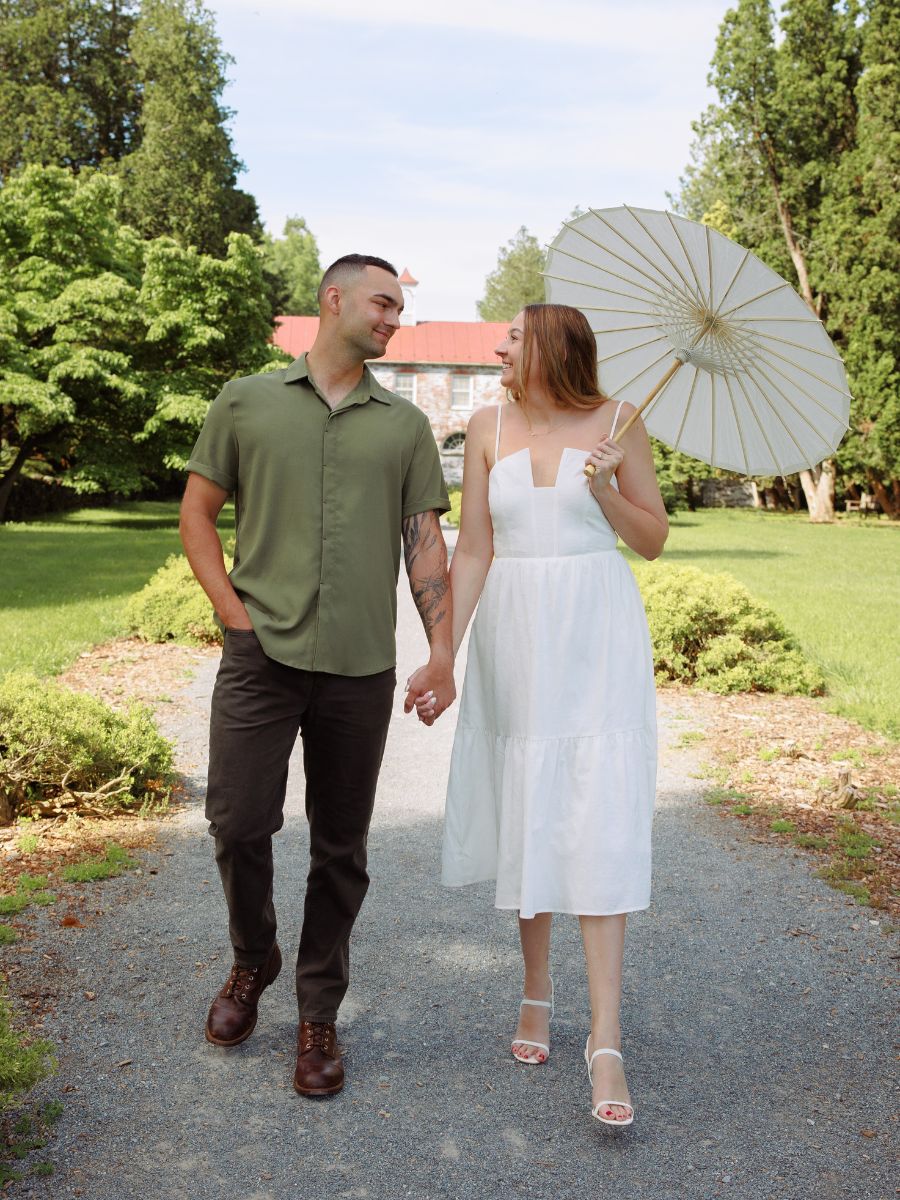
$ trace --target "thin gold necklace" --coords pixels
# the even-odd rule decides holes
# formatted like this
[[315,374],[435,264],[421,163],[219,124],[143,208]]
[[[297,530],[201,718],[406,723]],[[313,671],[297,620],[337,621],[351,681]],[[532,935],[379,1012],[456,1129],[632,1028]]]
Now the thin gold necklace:
[[534,430],[526,410],[522,409],[528,428],[530,437],[544,436],[566,424],[568,420],[568,415],[561,420],[555,423],[550,423],[546,429],[538,430]]

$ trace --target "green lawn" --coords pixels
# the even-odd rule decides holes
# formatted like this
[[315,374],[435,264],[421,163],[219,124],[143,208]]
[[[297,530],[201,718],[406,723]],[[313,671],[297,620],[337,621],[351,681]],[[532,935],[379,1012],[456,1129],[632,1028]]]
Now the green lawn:
[[900,738],[900,529],[883,522],[840,523],[826,526],[811,525],[804,516],[740,510],[706,510],[695,513],[676,513],[662,560],[731,574],[778,613],[810,657],[820,664],[828,682],[830,708],[865,725]]
[[[42,675],[60,671],[84,649],[122,632],[122,614],[126,600],[141,587],[170,554],[179,550],[177,502],[128,502],[112,508],[82,509],[29,523],[0,525],[0,612],[0,674],[12,668],[29,668]],[[227,531],[234,521],[230,510],[220,521]]]

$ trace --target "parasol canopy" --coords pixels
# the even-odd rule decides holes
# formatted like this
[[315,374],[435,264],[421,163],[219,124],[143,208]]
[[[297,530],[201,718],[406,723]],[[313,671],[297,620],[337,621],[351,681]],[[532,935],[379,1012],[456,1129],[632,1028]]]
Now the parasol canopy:
[[626,206],[590,211],[566,223],[550,247],[545,275],[547,301],[577,307],[587,316],[597,340],[599,383],[606,395],[641,407],[647,430],[673,448],[719,468],[747,475],[786,475],[815,465],[834,452],[848,426],[850,399],[844,367],[821,322],[791,286],[754,255],[712,228],[669,213]]

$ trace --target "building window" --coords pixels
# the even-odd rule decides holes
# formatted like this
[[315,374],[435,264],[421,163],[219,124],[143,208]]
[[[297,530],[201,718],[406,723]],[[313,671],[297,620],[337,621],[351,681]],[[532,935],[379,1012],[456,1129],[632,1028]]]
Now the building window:
[[451,406],[455,409],[472,409],[474,400],[474,377],[470,375],[454,375],[452,379],[451,392]]
[[441,447],[441,451],[443,454],[460,456],[464,454],[465,432],[460,431],[453,433],[446,437]]
[[412,403],[416,403],[416,388],[417,378],[415,374],[411,372],[405,372],[403,373],[397,373],[395,377],[393,390],[398,395]]

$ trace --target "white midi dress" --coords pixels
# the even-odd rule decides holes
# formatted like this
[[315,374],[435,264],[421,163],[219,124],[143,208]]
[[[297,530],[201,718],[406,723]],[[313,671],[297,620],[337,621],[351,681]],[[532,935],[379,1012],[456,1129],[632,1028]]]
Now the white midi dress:
[[[617,537],[591,493],[583,470],[586,451],[570,447],[563,451],[554,487],[534,487],[529,448],[496,459],[488,480],[495,555],[476,611],[451,760],[444,826],[442,883],[454,887],[496,878],[495,905],[529,918],[540,912],[604,915],[646,909],[650,900],[651,832],[656,776],[656,719],[651,644],[641,599],[633,573],[616,547]],[[498,412],[497,450],[500,442],[501,408]]]

